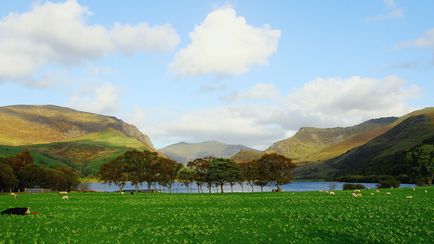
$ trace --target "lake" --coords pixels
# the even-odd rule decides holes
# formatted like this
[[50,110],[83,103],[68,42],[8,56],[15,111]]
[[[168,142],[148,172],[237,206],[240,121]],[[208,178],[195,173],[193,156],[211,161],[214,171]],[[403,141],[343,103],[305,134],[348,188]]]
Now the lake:
[[[311,182],[297,181],[282,186],[283,191],[289,191],[300,192],[307,191],[330,190],[342,190],[343,186],[346,182]],[[113,192],[119,190],[117,186],[112,184],[112,185],[107,184],[103,183],[94,182],[88,183],[89,189],[94,191],[101,192]],[[191,187],[191,190],[186,188],[183,184],[179,183],[175,183],[172,190],[173,193],[197,193],[197,186],[193,183]],[[233,188],[233,192],[251,192],[251,187],[245,184],[243,188],[237,183]],[[359,183],[364,185],[367,188],[376,188],[377,183]],[[129,191],[134,190],[134,186],[129,183],[124,187],[124,190]],[[262,191],[269,192],[276,187],[273,186],[265,186]],[[224,190],[226,192],[231,192],[231,189],[229,185],[225,185]],[[414,184],[401,184],[401,187],[414,187]],[[157,189],[167,193],[167,190],[157,185]],[[146,184],[143,184],[139,189],[145,190],[147,189]],[[254,186],[254,191],[259,192],[261,187]],[[208,192],[208,189],[203,185],[203,192]],[[216,192],[216,188],[214,186],[211,192]]]

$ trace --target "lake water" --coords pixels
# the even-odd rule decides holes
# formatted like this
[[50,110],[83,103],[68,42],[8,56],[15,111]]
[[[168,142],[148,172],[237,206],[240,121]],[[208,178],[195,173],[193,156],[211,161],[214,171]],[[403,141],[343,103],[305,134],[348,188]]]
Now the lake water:
[[[299,182],[293,182],[282,186],[283,191],[300,192],[307,191],[330,190],[342,190],[343,186],[346,182],[307,182],[301,181]],[[110,185],[103,183],[96,183],[89,183],[89,189],[94,191],[103,192],[113,192],[119,190],[116,185]],[[179,183],[175,183],[172,189],[172,193],[198,193],[196,184],[192,184],[191,189],[187,189],[183,184]],[[243,188],[238,184],[233,186],[233,192],[251,192],[251,187],[245,184]],[[376,188],[377,183],[359,183],[364,185],[367,188]],[[128,183],[124,188],[124,190],[129,191],[134,190],[134,186]],[[263,189],[264,192],[269,192],[276,187],[272,186],[265,186]],[[224,186],[224,192],[231,192],[231,189],[229,185]],[[414,187],[414,184],[401,184],[400,188],[401,187]],[[167,190],[157,185],[157,189],[161,190],[163,192],[168,192]],[[261,190],[259,186],[254,186],[254,191],[258,192]],[[204,186],[202,186],[203,192],[207,193],[208,189]],[[145,183],[140,189],[146,190],[147,188]],[[216,188],[214,186],[211,192],[216,192]]]

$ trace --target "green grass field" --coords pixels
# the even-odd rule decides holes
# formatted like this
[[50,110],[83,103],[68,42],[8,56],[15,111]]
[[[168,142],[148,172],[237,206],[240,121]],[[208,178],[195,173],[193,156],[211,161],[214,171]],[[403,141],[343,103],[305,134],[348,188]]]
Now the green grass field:
[[[129,194],[121,195],[117,193],[71,193],[69,201],[63,201],[60,195],[54,193],[44,194],[22,194],[17,200],[8,195],[0,195],[0,209],[11,207],[28,206],[34,211],[42,212],[38,215],[22,216],[0,216],[0,243],[9,243],[13,241],[20,243],[69,243],[73,242],[84,243],[217,243],[373,243],[434,243],[434,187],[420,187],[414,191],[409,188],[404,189],[384,190],[377,194],[374,190],[362,190],[362,198],[353,198],[350,191],[337,191],[335,197],[319,192],[288,193],[186,194]],[[388,190],[393,195],[385,195]],[[412,200],[405,197],[413,196]]]

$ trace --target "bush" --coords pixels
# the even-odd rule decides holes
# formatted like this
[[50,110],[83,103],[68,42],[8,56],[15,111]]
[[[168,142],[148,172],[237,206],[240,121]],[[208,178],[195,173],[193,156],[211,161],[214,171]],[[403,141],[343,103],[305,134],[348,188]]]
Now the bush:
[[361,184],[354,184],[348,183],[343,185],[343,190],[350,190],[361,189],[365,189],[365,186]]
[[400,186],[400,182],[396,180],[386,180],[384,181],[380,181],[378,185],[376,186],[379,188],[399,188]]

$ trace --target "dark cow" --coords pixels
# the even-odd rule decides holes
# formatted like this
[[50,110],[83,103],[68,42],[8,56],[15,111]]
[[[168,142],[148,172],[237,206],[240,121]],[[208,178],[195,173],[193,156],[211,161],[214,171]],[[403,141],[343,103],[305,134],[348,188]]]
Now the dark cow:
[[16,208],[9,208],[1,212],[1,215],[27,215],[32,213],[28,207],[21,207],[23,208],[18,207]]

